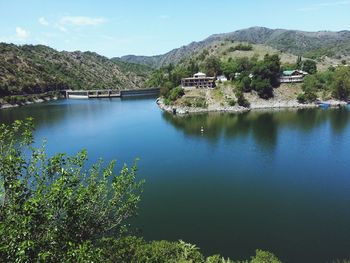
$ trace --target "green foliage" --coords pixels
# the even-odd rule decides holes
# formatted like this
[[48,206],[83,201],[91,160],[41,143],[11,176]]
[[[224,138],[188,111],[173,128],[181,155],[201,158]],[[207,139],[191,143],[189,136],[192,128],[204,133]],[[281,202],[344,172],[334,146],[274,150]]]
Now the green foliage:
[[172,102],[184,95],[183,89],[179,86],[181,83],[181,79],[189,76],[191,68],[189,67],[193,67],[192,70],[197,66],[194,64],[188,67],[181,65],[175,67],[171,64],[168,66],[155,71],[147,81],[146,84],[149,87],[160,87],[160,95],[166,99],[164,101],[167,106]]
[[317,99],[317,95],[316,94],[318,90],[322,88],[322,84],[321,84],[320,80],[317,75],[309,75],[304,78],[304,82],[302,86],[303,93],[299,94],[298,93],[297,99],[299,103],[302,103],[313,102]]
[[253,46],[250,44],[245,44],[241,43],[235,46],[230,47],[228,50],[228,52],[233,52],[238,50],[239,51],[251,51],[253,50]]
[[185,98],[182,102],[184,106],[191,107],[203,108],[207,108],[207,106],[206,99],[203,97],[197,97],[193,98]]
[[194,101],[193,106],[196,107],[203,108],[207,108],[207,104],[205,98],[195,98]]
[[200,61],[204,61],[209,54],[209,51],[206,49],[205,48],[202,52],[202,53],[199,54],[198,59]]
[[233,79],[235,77],[235,73],[238,72],[238,64],[233,60],[229,60],[227,61],[221,62],[221,65],[220,65],[222,73],[228,78],[226,79]]
[[190,59],[189,64],[188,62],[187,70],[190,76],[191,75],[192,75],[198,72],[199,72],[199,66],[197,62],[193,59]]
[[185,67],[180,65],[172,69],[169,73],[170,77],[169,77],[171,82],[175,85],[177,86],[181,83],[181,79],[184,78],[185,78],[191,75],[191,72]]
[[271,84],[268,79],[254,78],[252,82],[252,87],[258,94],[261,98],[266,99],[273,97],[273,89]]
[[306,60],[302,62],[302,69],[310,74],[315,74],[317,71],[317,65],[315,61],[311,60]]
[[299,69],[302,69],[302,60],[301,56],[298,56],[297,59],[296,63],[296,67],[294,68],[289,68],[292,70],[297,69],[301,70]]
[[123,262],[128,263],[133,262],[137,262],[138,255],[141,254],[142,248],[147,244],[142,237],[129,236],[125,236],[127,237],[122,237],[118,239],[112,238],[103,238],[97,242],[97,247],[102,249],[102,255],[106,262],[116,262],[121,263]]
[[243,107],[248,108],[250,107],[250,103],[249,102],[244,96],[243,91],[238,88],[236,88],[235,91],[235,97],[236,95],[238,105]]
[[296,64],[294,63],[283,63],[285,64],[281,65],[281,72],[289,70],[293,70],[298,68]]
[[10,262],[33,262],[45,260],[51,262],[60,262],[63,257],[69,261],[78,261],[85,258],[95,258],[98,251],[91,248],[92,241],[102,236],[110,236],[117,237],[123,234],[127,229],[127,220],[136,214],[136,209],[140,199],[142,181],[136,181],[136,166],[129,168],[125,165],[118,176],[114,173],[115,161],[103,167],[101,160],[88,171],[84,170],[87,154],[85,150],[73,156],[68,156],[64,154],[57,154],[52,157],[48,157],[43,146],[39,148],[32,147],[33,139],[33,121],[29,118],[26,122],[16,121],[12,126],[0,125],[0,177],[2,181],[0,215],[0,258]]
[[341,49],[338,47],[322,47],[320,48],[316,48],[311,50],[304,53],[304,57],[305,57],[313,59],[319,59],[326,56],[329,57],[334,57]]
[[257,59],[255,58],[250,59],[246,57],[240,57],[242,58],[238,58],[235,60],[237,64],[237,72],[239,73],[246,72],[248,75],[252,72],[250,72],[253,68],[257,62]]
[[216,76],[219,74],[221,74],[221,70],[220,61],[217,57],[211,56],[206,59],[204,64],[205,72],[208,76]]
[[263,60],[257,62],[253,69],[253,78],[251,86],[252,86],[252,89],[256,90],[261,98],[267,99],[273,96],[273,87],[277,87],[279,85],[280,63],[280,59],[278,55],[270,55],[266,54]]
[[281,263],[281,261],[274,255],[272,253],[260,250],[256,250],[256,256],[251,259],[250,263]]
[[169,95],[168,98],[169,100],[174,101],[179,98],[183,96],[184,95],[184,91],[182,87],[177,87],[171,90]]
[[165,81],[166,80],[164,75],[164,71],[160,69],[153,72],[149,78],[147,79],[146,84],[145,82],[146,87],[161,87],[162,85]]
[[232,99],[228,100],[228,105],[231,106],[235,106],[237,102],[236,101],[235,99]]
[[250,92],[252,88],[252,83],[251,79],[248,75],[243,73],[243,74],[240,75],[238,81],[238,85],[239,89],[243,91],[244,92]]
[[350,68],[345,66],[344,66],[337,68],[334,73],[334,79],[331,85],[331,89],[333,94],[335,98],[343,100],[348,100],[350,95]]

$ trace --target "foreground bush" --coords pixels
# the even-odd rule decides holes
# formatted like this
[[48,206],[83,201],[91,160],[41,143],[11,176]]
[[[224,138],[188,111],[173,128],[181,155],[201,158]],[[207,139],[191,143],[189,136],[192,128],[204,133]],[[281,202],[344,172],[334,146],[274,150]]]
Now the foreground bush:
[[136,214],[136,209],[140,199],[142,181],[136,181],[136,165],[129,169],[125,165],[119,174],[114,173],[115,161],[103,168],[101,160],[88,171],[84,170],[87,158],[87,152],[83,151],[74,156],[68,156],[64,154],[57,154],[51,158],[46,155],[44,147],[38,148],[32,147],[33,139],[32,133],[33,127],[32,120],[26,122],[16,121],[12,126],[0,125],[0,176],[1,180],[0,233],[0,258],[8,262],[34,262],[43,260],[53,262],[59,262],[68,255],[78,255],[77,250],[93,251],[93,241],[103,236],[120,237],[127,229],[127,220]]

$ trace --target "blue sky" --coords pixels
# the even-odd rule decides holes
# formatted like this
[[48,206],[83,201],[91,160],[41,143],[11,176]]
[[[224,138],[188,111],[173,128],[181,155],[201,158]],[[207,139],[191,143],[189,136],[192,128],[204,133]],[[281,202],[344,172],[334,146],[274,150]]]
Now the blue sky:
[[212,34],[232,31],[253,26],[263,26],[273,28],[297,29],[310,31],[325,30],[350,30],[350,0],[326,0],[322,1],[308,0],[279,1],[275,0],[260,1],[256,0],[237,1],[231,0],[202,1],[179,0],[167,1],[145,0],[113,0],[90,0],[59,0],[55,1],[45,0],[0,0],[0,42],[4,42],[20,44],[44,44],[59,50],[90,50],[109,57],[121,56],[126,54],[149,55],[161,54],[191,42],[201,40]]

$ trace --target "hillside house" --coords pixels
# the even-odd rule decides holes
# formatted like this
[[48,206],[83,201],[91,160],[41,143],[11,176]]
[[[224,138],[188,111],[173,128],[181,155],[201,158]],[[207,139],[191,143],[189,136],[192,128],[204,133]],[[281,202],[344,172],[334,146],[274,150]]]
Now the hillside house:
[[225,82],[229,80],[225,77],[227,76],[221,75],[217,77],[217,81],[221,82]]
[[300,70],[286,70],[288,71],[283,71],[283,73],[281,77],[280,78],[280,83],[299,83],[304,81],[304,77],[309,74],[308,73],[304,71]]
[[193,75],[193,77],[185,78],[184,77],[181,81],[181,84],[183,88],[214,88],[215,86],[215,77],[207,77],[205,73],[199,72]]

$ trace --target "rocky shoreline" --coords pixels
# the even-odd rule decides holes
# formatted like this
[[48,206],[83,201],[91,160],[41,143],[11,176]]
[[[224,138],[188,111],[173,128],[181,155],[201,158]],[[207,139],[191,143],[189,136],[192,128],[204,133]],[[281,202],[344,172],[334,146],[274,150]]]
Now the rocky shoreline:
[[167,112],[180,115],[190,114],[197,113],[222,112],[231,113],[240,113],[247,112],[252,110],[277,109],[288,109],[295,108],[293,109],[304,108],[316,108],[321,106],[319,105],[325,105],[333,108],[346,106],[348,104],[343,101],[331,100],[314,103],[302,104],[296,100],[282,101],[278,101],[268,100],[263,103],[257,103],[251,102],[250,107],[248,108],[236,105],[234,106],[221,106],[211,107],[210,104],[207,108],[189,107],[174,105],[165,105],[162,98],[158,98],[156,101],[160,109]]
[[35,99],[32,101],[27,101],[22,104],[11,104],[7,103],[1,104],[0,102],[0,110],[24,106],[33,104],[46,102],[53,101],[60,99],[60,97],[56,96],[52,97],[46,97]]

